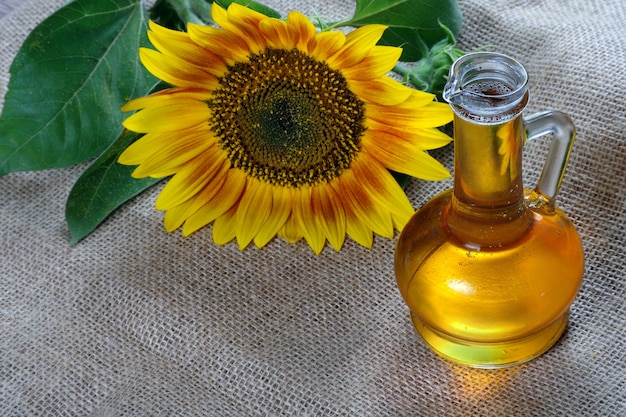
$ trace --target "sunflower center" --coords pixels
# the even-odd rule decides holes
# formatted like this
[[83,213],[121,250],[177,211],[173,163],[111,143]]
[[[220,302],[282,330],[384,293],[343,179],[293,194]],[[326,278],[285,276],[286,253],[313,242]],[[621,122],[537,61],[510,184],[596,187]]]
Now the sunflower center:
[[244,170],[248,175],[275,185],[297,187],[327,182],[339,176],[348,167],[360,149],[360,138],[364,130],[364,103],[348,88],[346,79],[340,72],[298,50],[266,49],[262,54],[251,54],[249,62],[234,64],[220,80],[220,85],[214,92],[209,104],[212,109],[211,126],[217,136],[220,147],[226,151],[232,166]]

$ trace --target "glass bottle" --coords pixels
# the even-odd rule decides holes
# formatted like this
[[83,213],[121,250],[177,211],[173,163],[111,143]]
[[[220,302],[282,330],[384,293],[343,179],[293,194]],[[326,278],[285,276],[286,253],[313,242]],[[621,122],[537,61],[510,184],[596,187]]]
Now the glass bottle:
[[[415,329],[433,350],[450,360],[475,367],[492,368],[512,366],[529,360],[543,353],[557,341],[567,325],[569,308],[579,289],[583,275],[584,263],[581,241],[573,225],[555,203],[575,134],[573,123],[565,114],[557,111],[547,111],[523,118],[522,112],[529,98],[526,70],[516,61],[502,54],[479,52],[463,56],[453,64],[443,96],[454,110],[454,188],[434,197],[414,215],[400,235],[395,254],[395,271],[399,290],[408,306]],[[524,189],[522,183],[522,148],[526,141],[552,132],[552,142],[538,185],[532,190]]]

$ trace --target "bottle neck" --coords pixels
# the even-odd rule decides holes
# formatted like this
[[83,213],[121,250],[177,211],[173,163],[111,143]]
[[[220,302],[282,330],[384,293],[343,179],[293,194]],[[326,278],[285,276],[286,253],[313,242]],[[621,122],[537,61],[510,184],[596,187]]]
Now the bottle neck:
[[501,124],[481,124],[470,121],[455,114],[454,125],[454,151],[455,155],[453,196],[447,224],[452,232],[465,244],[492,247],[506,245],[516,240],[527,230],[530,221],[524,205],[524,190],[522,182],[522,152],[524,136],[522,117],[518,116]]

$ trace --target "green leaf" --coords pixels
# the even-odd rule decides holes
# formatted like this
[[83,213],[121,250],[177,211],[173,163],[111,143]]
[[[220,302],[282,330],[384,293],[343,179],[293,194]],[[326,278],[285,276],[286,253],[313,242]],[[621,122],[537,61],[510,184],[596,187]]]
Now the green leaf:
[[135,167],[123,165],[117,162],[119,155],[141,135],[133,132],[125,131],[80,177],[73,187],[66,203],[66,220],[70,231],[72,244],[76,243],[90,233],[117,208],[130,199],[160,181],[162,179],[147,178],[137,179],[130,176]]
[[183,31],[186,29],[186,22],[181,18],[180,14],[174,6],[167,0],[156,0],[153,6],[148,11],[150,19],[161,25],[174,30]]
[[422,58],[429,48],[442,39],[446,39],[448,35],[441,25],[447,27],[454,36],[458,35],[462,25],[462,16],[456,0],[358,0],[353,18],[341,23],[348,26],[360,27],[369,24],[384,24],[388,27],[379,43],[383,45],[399,46],[403,48],[402,61],[416,61]]
[[149,10],[150,19],[155,21],[162,25],[174,30],[185,31],[187,23],[202,24],[208,25],[214,23],[211,16],[211,0],[157,0],[153,6]]
[[275,18],[279,18],[281,17],[280,13],[269,7],[259,3],[252,0],[215,0],[215,2],[223,8],[227,8],[231,3],[236,3],[242,5],[265,15],[269,17]]
[[101,153],[118,137],[122,130],[121,123],[125,117],[119,109],[128,100],[146,94],[157,81],[142,68],[137,57],[139,45],[147,45],[145,14],[141,0],[75,0],[59,10],[34,29],[23,44],[10,69],[11,76],[0,121],[0,175],[16,171],[66,167],[86,160]]

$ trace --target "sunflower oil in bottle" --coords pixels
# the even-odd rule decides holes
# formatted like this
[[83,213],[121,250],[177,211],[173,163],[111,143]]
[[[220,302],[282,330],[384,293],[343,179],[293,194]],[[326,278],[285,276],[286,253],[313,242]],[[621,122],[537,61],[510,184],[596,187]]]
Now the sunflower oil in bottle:
[[[454,109],[454,188],[435,197],[421,208],[406,225],[399,239],[395,256],[395,271],[399,290],[408,306],[415,329],[434,351],[450,360],[471,366],[488,368],[507,367],[527,361],[545,352],[558,340],[567,325],[569,308],[579,290],[583,274],[584,262],[581,242],[572,223],[554,203],[574,137],[573,123],[561,112],[538,113],[525,119],[520,115],[528,100],[526,71],[519,63],[503,55],[488,53],[477,53],[463,56],[452,66],[444,97]],[[554,139],[539,182],[533,190],[524,189],[522,182],[522,150],[525,140],[553,132]]]

